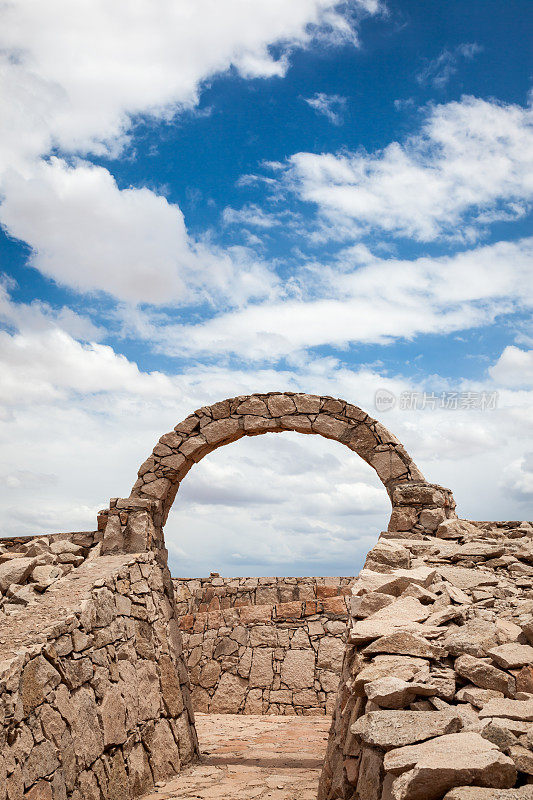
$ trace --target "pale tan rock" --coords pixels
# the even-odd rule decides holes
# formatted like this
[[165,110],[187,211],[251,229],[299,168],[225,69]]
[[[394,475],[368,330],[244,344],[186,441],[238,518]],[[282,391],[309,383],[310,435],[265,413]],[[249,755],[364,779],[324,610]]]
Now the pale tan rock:
[[429,676],[429,662],[422,658],[411,658],[407,656],[381,655],[377,655],[370,664],[365,665],[354,677],[353,682],[354,691],[359,692],[366,682],[374,680],[392,675],[406,681],[412,680],[415,676],[420,678]]
[[381,678],[365,683],[364,688],[367,698],[381,708],[394,709],[404,708],[415,698],[415,693],[412,689],[409,683],[398,678],[390,676]]
[[511,676],[503,671],[480,659],[477,659],[472,656],[465,654],[456,659],[454,667],[458,674],[467,679],[480,688],[497,690],[507,696],[512,693],[513,685]]
[[210,713],[226,713],[233,714],[238,713],[244,703],[245,696],[248,682],[240,677],[228,673],[224,673],[221,678],[210,704]]
[[117,686],[111,686],[105,694],[98,708],[98,713],[101,720],[104,744],[104,747],[123,744],[127,737],[125,724],[126,712],[124,700]]
[[287,687],[295,689],[306,688],[313,686],[315,666],[315,653],[302,650],[289,650],[286,654],[281,666],[281,680]]
[[31,574],[31,579],[37,591],[43,592],[63,576],[63,572],[59,567],[54,565],[44,565],[35,567]]
[[317,414],[320,410],[320,398],[314,395],[304,394],[297,394],[292,398],[298,411],[305,414]]
[[142,493],[156,499],[161,499],[165,497],[169,489],[171,484],[170,480],[163,478],[159,478],[149,483],[145,483],[142,488]]
[[202,428],[202,434],[209,444],[219,444],[225,441],[234,441],[244,435],[244,431],[240,429],[239,423],[238,419],[228,418],[230,419],[222,419],[211,423]]
[[506,699],[493,699],[484,705],[480,713],[480,718],[501,717],[527,722],[533,722],[533,698],[525,701],[519,700]]
[[245,415],[268,416],[268,408],[264,401],[257,397],[251,396],[237,406],[236,413],[241,415]]
[[269,648],[258,648],[253,651],[251,668],[249,678],[249,684],[251,688],[265,687],[271,685],[274,676],[272,658],[272,650]]
[[363,620],[356,622],[349,631],[349,638],[351,642],[358,644],[389,635],[399,630],[415,629],[418,622],[425,620],[430,613],[427,607],[414,598],[410,597],[402,597]]
[[533,786],[523,786],[519,788],[501,789],[474,787],[462,787],[453,789],[445,795],[444,800],[533,800]]
[[410,565],[410,555],[409,550],[401,545],[390,540],[382,539],[370,550],[365,563],[365,568],[376,570],[382,572],[388,572],[388,568],[403,568],[408,569]]
[[[380,653],[385,653],[411,656],[432,659],[439,658],[442,654],[441,648],[432,644],[419,633],[407,630],[402,630],[391,634],[383,636],[365,647],[363,651],[365,655]],[[419,630],[424,633],[424,628],[420,626]]]
[[22,557],[8,560],[0,565],[0,592],[5,592],[11,584],[20,584],[24,583],[31,573],[36,563],[36,558]]
[[169,723],[166,719],[160,719],[155,725],[152,731],[148,732],[145,738],[146,745],[149,751],[149,757],[154,779],[156,782],[168,778],[176,773],[180,771],[180,761],[178,748],[171,731]]
[[485,656],[489,648],[493,646],[497,636],[497,630],[496,626],[493,622],[479,618],[474,618],[461,625],[457,630],[453,630],[445,635],[442,640],[442,644],[448,651],[451,655],[458,656],[466,653],[472,656],[479,657]]
[[506,643],[488,650],[488,654],[497,665],[505,669],[517,669],[526,665],[533,664],[533,647],[529,645],[524,645],[516,643]]
[[485,703],[494,698],[503,698],[503,692],[492,689],[483,689],[476,686],[466,686],[457,692],[456,699],[462,702],[467,702],[478,708],[482,708]]
[[439,567],[439,571],[443,578],[458,588],[465,590],[472,589],[484,585],[488,586],[493,585],[497,585],[498,581],[496,576],[483,571],[463,567],[453,566],[447,566],[443,567]]
[[533,776],[533,752],[528,748],[518,744],[510,747],[507,754],[510,756],[518,770],[528,775]]
[[27,715],[40,704],[46,700],[53,690],[58,686],[61,681],[61,677],[58,671],[41,655],[29,661],[22,672],[21,681],[21,697],[24,713]]
[[510,788],[516,780],[516,769],[511,759],[500,752],[496,746],[485,740],[476,733],[467,732],[441,736],[423,743],[409,746],[390,751],[385,755],[384,766],[387,771],[401,775],[393,782],[392,793],[395,800],[440,800],[443,794],[453,787],[471,783],[498,788]]
[[335,670],[340,673],[344,654],[345,647],[344,643],[341,639],[329,636],[325,636],[320,640],[317,657],[317,667],[325,669]]
[[350,730],[353,734],[359,735],[364,742],[370,745],[387,749],[400,747],[422,741],[442,735],[458,732],[462,727],[462,719],[451,708],[450,711],[396,711],[388,710],[371,712],[364,715],[351,725]]
[[272,417],[280,417],[294,413],[296,411],[296,407],[291,397],[281,394],[268,397],[266,401],[269,411]]
[[316,419],[312,423],[312,427],[313,431],[327,438],[339,440],[350,430],[351,426],[349,423],[338,420],[326,414],[322,413],[317,415]]
[[393,602],[393,596],[377,592],[372,592],[368,594],[352,597],[350,600],[350,610],[353,617],[363,619],[375,613]]

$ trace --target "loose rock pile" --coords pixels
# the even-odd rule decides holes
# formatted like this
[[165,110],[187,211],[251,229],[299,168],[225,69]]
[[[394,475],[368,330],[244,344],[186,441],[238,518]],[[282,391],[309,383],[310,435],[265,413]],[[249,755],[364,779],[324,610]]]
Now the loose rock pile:
[[86,558],[94,558],[100,555],[100,534],[89,532],[84,533],[60,534],[30,538],[23,537],[9,540],[0,540],[0,616],[16,614],[30,602],[36,599],[64,576],[83,563]]
[[533,698],[533,526],[529,523],[471,523],[461,520],[445,520],[433,536],[415,532],[383,533],[352,588],[348,640],[338,697],[319,794],[320,800],[520,800],[533,798]]

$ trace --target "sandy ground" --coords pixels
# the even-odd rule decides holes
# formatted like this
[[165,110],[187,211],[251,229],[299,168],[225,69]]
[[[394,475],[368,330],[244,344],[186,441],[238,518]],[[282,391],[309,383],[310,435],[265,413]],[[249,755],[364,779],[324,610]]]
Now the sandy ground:
[[170,800],[174,798],[188,798],[192,800],[297,800],[315,800],[321,767],[325,752],[330,721],[328,717],[210,715],[196,714],[196,722],[202,755],[201,761],[143,798],[143,800]]

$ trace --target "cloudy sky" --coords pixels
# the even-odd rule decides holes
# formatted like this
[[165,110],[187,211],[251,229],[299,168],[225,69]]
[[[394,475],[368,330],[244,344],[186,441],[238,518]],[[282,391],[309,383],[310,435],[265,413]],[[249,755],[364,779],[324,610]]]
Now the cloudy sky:
[[[428,479],[453,488],[461,516],[477,519],[522,519],[533,517],[533,304],[531,204],[533,184],[532,74],[526,31],[533,11],[527,0],[347,0],[114,0],[6,0],[0,25],[1,126],[0,131],[0,456],[2,535],[94,529],[95,514],[113,496],[128,496],[139,466],[159,436],[200,405],[252,391],[293,390],[340,396],[376,415],[401,439]],[[352,452],[318,437],[272,434],[223,447],[195,468],[184,482],[167,525],[167,542],[175,575],[354,574],[388,518],[389,500],[371,469]],[[394,407],[376,410],[375,395],[386,389]]]

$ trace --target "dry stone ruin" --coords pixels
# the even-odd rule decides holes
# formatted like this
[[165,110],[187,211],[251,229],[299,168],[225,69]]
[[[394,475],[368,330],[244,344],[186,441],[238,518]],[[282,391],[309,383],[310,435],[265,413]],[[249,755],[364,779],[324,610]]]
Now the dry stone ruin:
[[[360,408],[334,398],[288,393],[242,396],[201,408],[163,436],[141,467],[129,498],[115,499],[98,516],[97,531],[0,540],[0,800],[133,800],[199,758],[193,710],[211,713],[334,715],[319,790],[319,800],[533,800],[533,525],[525,522],[472,522],[458,519],[451,491],[427,482],[398,440]],[[167,565],[163,528],[181,481],[192,466],[212,450],[246,436],[289,430],[318,434],[345,444],[375,469],[391,500],[392,516],[358,576],[327,578],[171,578]]]

